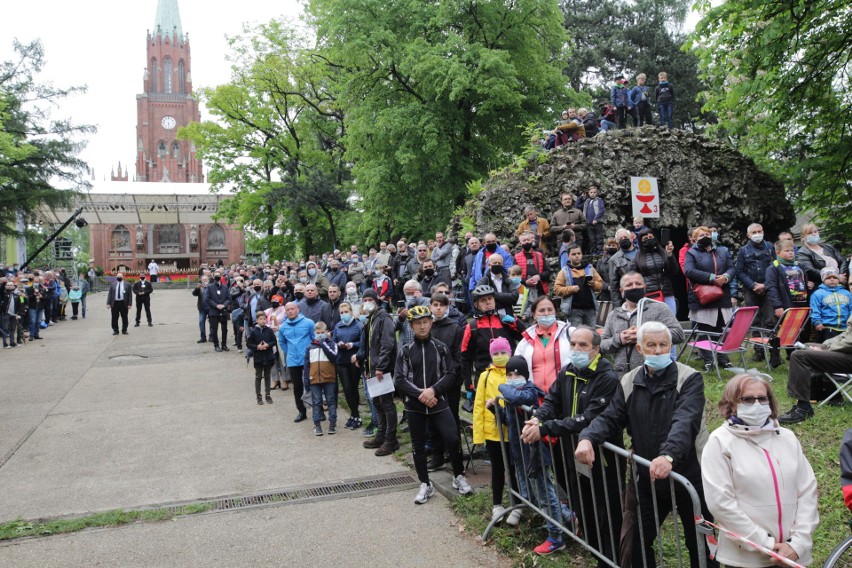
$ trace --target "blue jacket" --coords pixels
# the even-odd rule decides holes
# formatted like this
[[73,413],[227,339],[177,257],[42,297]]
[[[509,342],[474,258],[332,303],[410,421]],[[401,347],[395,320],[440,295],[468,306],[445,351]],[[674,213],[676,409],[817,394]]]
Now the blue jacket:
[[550,467],[552,463],[549,449],[540,441],[533,445],[522,444],[517,434],[523,430],[524,415],[519,413],[519,407],[523,405],[538,408],[539,402],[545,395],[543,391],[534,385],[533,381],[529,380],[520,388],[504,383],[499,385],[498,388],[506,403],[506,407],[501,409],[504,424],[508,425],[511,456],[516,464],[530,464],[534,458],[538,462],[537,456],[530,456],[533,448],[541,453],[545,467]]
[[617,107],[626,107],[630,105],[629,92],[627,88],[617,85],[613,85],[610,92],[611,104]]
[[776,257],[773,246],[764,241],[759,245],[755,245],[750,241],[739,249],[736,261],[736,276],[740,284],[745,288],[751,290],[756,284],[765,282],[767,268],[771,266]]
[[650,105],[650,87],[643,85],[635,85],[629,92],[628,96],[631,106],[634,107],[638,106],[639,103],[643,101],[643,93],[644,95],[644,101]]
[[811,311],[811,320],[814,325],[824,325],[833,329],[844,330],[852,308],[852,293],[840,286],[831,287],[821,284],[811,297],[810,303]]
[[303,367],[305,355],[309,345],[315,336],[315,323],[300,313],[294,320],[286,319],[279,329],[278,334],[278,340],[281,350],[285,357],[287,367]]
[[360,346],[362,331],[362,325],[357,319],[353,319],[353,321],[348,325],[343,324],[342,321],[337,324],[332,333],[332,338],[335,344],[340,343],[352,343],[352,349],[347,350],[339,347],[336,362],[338,365],[349,364],[351,360],[351,356],[357,353]]
[[[684,264],[684,271],[686,276],[692,284],[716,284],[713,275],[726,275],[729,283],[734,279],[735,269],[726,249],[720,247],[706,251],[696,244],[687,251]],[[732,308],[730,286],[722,285],[724,296],[712,304],[701,306],[694,294],[691,286],[688,291],[688,305],[690,310],[722,308]]]
[[[483,247],[476,255],[469,277],[469,290],[473,290],[485,274],[485,269],[484,256],[485,250]],[[504,261],[504,267],[507,271],[514,263],[512,255],[507,252],[498,245],[495,254],[500,254]]]
[[776,259],[766,271],[765,277],[766,293],[774,309],[787,309],[793,307],[793,302],[798,301],[802,302],[807,301],[807,277],[796,261],[791,265],[785,265]]

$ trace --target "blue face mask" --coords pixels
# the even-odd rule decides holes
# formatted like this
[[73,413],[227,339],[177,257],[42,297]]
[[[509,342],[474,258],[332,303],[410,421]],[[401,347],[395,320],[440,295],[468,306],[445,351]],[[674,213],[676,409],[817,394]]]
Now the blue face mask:
[[590,358],[588,352],[570,351],[568,357],[575,369],[580,370],[586,369],[590,364]]
[[717,242],[718,238],[718,233],[717,231],[713,231],[712,233],[711,231],[711,236],[712,242]]
[[316,339],[320,341],[324,341],[326,339],[327,335],[326,333],[320,333],[316,334]]
[[367,316],[365,315],[360,315],[359,318],[359,320],[362,324],[367,322]]
[[341,322],[347,325],[351,323],[353,318],[351,314],[347,313],[341,315]]
[[507,380],[506,383],[507,384],[516,388],[519,388],[525,385],[527,381],[522,378],[518,378],[520,379]]
[[664,369],[670,365],[673,362],[669,353],[663,353],[665,354],[653,355],[645,355],[645,365],[656,372]]
[[549,327],[555,323],[556,319],[556,315],[547,315],[545,316],[537,316],[537,323],[544,327]]
[[521,278],[519,277],[514,277],[510,278],[510,280],[513,285],[520,285],[521,281]]

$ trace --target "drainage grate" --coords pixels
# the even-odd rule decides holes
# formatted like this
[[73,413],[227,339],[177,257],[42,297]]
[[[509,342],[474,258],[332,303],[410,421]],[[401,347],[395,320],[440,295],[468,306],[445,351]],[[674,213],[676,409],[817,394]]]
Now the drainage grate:
[[417,482],[409,473],[389,476],[354,480],[319,486],[309,486],[259,494],[212,499],[165,505],[159,507],[179,514],[185,506],[198,504],[211,505],[209,512],[234,510],[248,508],[300,503],[362,496],[413,488],[417,486]]
[[120,355],[111,356],[108,358],[112,361],[122,362],[139,360],[148,358],[147,356],[134,354],[122,354]]

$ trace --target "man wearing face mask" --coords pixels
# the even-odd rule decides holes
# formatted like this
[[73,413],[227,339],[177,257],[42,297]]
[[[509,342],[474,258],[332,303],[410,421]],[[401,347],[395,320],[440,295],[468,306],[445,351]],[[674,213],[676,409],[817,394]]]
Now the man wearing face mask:
[[506,270],[515,263],[514,262],[511,255],[500,247],[495,233],[489,233],[484,236],[481,248],[474,258],[470,271],[468,283],[468,287],[471,291],[477,287],[478,283],[488,272],[490,268],[489,260],[492,255],[497,254],[503,258],[503,266]]
[[[758,306],[758,311],[753,325],[766,329],[773,329],[775,322],[774,311],[768,297],[765,282],[766,270],[776,258],[774,247],[765,241],[763,228],[760,224],[754,223],[747,227],[748,242],[740,248],[736,260],[736,279],[742,289],[745,306]],[[764,357],[764,349],[755,349],[752,361],[762,361]]]
[[642,303],[641,316],[638,307],[639,302],[645,297],[646,292],[645,281],[640,273],[632,271],[621,277],[620,291],[624,301],[621,306],[613,309],[607,318],[602,335],[601,350],[604,354],[614,355],[614,369],[622,374],[644,364],[644,358],[636,349],[638,327],[637,323],[640,318],[644,322],[653,321],[662,323],[669,329],[674,344],[683,343],[685,336],[683,329],[671,311],[665,304],[648,301]]
[[[619,251],[614,254],[610,259],[608,264],[609,268],[609,280],[611,283],[620,282],[621,277],[628,272],[636,269],[633,261],[638,253],[638,249],[634,244],[633,233],[625,229],[619,229],[616,233],[615,238],[619,247]],[[622,297],[617,289],[611,289],[612,302],[614,307],[620,306],[623,301]]]
[[292,383],[294,395],[294,400],[298,413],[294,420],[295,424],[306,420],[307,416],[305,403],[303,399],[304,391],[303,375],[306,351],[308,347],[315,337],[315,323],[300,313],[299,308],[294,302],[290,302],[285,305],[286,319],[279,328],[277,339],[281,357],[285,361],[287,369],[287,375]]
[[329,270],[327,276],[329,283],[329,287],[334,284],[338,289],[338,296],[339,294],[339,290],[343,288],[348,281],[347,273],[341,270],[340,263],[337,259],[332,259],[329,264]]
[[487,286],[493,289],[496,305],[497,313],[501,316],[511,316],[514,312],[514,306],[517,302],[519,296],[518,289],[513,289],[510,282],[508,273],[504,267],[504,260],[502,256],[497,254],[489,256],[488,261],[489,271],[477,284],[477,286]]
[[515,233],[518,237],[528,231],[532,232],[534,236],[534,246],[544,254],[547,254],[548,249],[546,240],[550,232],[550,223],[544,218],[538,216],[537,210],[534,206],[530,205],[524,208],[525,219],[519,225]]
[[398,342],[401,345],[405,345],[411,342],[414,336],[409,320],[408,321],[409,310],[416,306],[430,306],[429,298],[424,296],[420,283],[415,280],[409,280],[403,287],[405,305],[399,308],[397,312],[397,319],[395,322],[395,330],[399,333]]
[[[687,366],[671,360],[671,335],[669,329],[660,322],[646,322],[637,330],[637,348],[644,359],[643,365],[624,375],[610,403],[580,434],[574,457],[581,463],[592,466],[602,457],[596,455],[595,446],[621,436],[626,426],[630,436],[635,453],[651,461],[650,468],[638,468],[636,495],[639,503],[638,522],[642,523],[641,530],[634,530],[633,566],[656,566],[653,545],[657,535],[656,513],[660,524],[673,509],[672,494],[667,479],[672,470],[691,481],[699,497],[704,518],[712,519],[704,501],[704,495],[697,447],[703,447],[708,435],[704,420],[705,394],[702,374]],[[674,484],[674,494],[678,513],[685,528],[683,534],[693,567],[698,565],[697,544],[694,523],[691,497],[682,485]],[[656,489],[656,507],[652,506],[651,483]],[[708,559],[707,566],[719,566],[715,561]]]
[[[609,404],[619,386],[619,377],[609,362],[601,356],[601,338],[592,327],[580,326],[573,331],[570,338],[569,362],[559,371],[554,382],[541,405],[523,428],[522,441],[528,444],[538,442],[542,436],[557,436],[561,438],[576,435],[589,425]],[[572,455],[566,455],[564,461],[568,469],[569,490],[576,510],[593,511],[595,501],[600,508],[602,501],[599,496],[610,495],[609,514],[598,514],[598,531],[591,527],[587,531],[591,546],[599,549],[610,559],[617,560],[609,538],[604,536],[601,543],[597,543],[597,535],[620,534],[622,519],[620,501],[611,497],[619,496],[619,477],[614,463],[603,469],[599,460],[592,469],[591,479],[575,474],[575,462]],[[624,447],[620,433],[606,440],[619,447]],[[560,448],[568,454],[575,444],[563,443]],[[598,566],[607,566],[602,562],[598,561]],[[610,521],[607,526],[607,515]]]
[[119,330],[118,325],[119,316],[122,322],[122,334],[128,335],[128,311],[132,304],[132,290],[130,285],[124,279],[123,273],[116,274],[116,281],[110,285],[107,301],[107,305],[111,312],[111,323],[113,331],[113,335],[118,335]]
[[528,302],[533,302],[539,295],[547,295],[549,288],[548,283],[550,276],[549,266],[542,253],[533,249],[534,235],[530,232],[526,232],[521,235],[519,240],[521,249],[514,257],[514,263],[521,268],[521,281],[529,291]]
[[305,285],[305,297],[297,302],[300,313],[315,323],[321,321],[325,323],[328,329],[332,328],[333,317],[330,305],[319,297],[317,286],[312,284]]
[[153,291],[151,283],[147,281],[147,275],[142,273],[138,282],[134,283],[132,289],[136,299],[136,308],[135,327],[140,327],[141,313],[144,306],[144,308],[149,328],[153,326],[150,306],[150,296]]
[[431,288],[440,283],[449,283],[449,268],[445,271],[440,271],[436,268],[435,264],[431,259],[427,259],[421,266],[421,272],[418,273],[417,278],[423,292],[423,296],[427,298],[431,296]]
[[256,323],[256,315],[257,311],[265,311],[271,307],[271,303],[263,294],[262,282],[259,278],[253,280],[249,288],[240,299],[239,304],[244,310],[244,330],[251,330]]
[[310,261],[306,264],[306,272],[308,280],[307,280],[306,284],[313,284],[316,286],[319,297],[326,299],[328,288],[330,284],[328,279],[320,271],[316,262]]
[[[213,344],[216,352],[229,351],[227,344],[227,325],[229,319],[230,292],[226,285],[222,284],[221,272],[217,270],[213,275],[213,278],[207,288],[205,293],[210,324],[210,339]],[[221,346],[219,340],[219,330],[221,327]]]

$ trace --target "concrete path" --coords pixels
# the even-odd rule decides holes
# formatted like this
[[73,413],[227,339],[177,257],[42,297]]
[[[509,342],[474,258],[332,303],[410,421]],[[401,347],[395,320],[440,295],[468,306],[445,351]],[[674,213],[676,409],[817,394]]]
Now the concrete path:
[[[161,290],[152,295],[154,326],[131,327],[129,336],[112,336],[104,293],[89,296],[88,319],[62,322],[42,332],[43,340],[0,353],[2,395],[0,406],[0,521],[51,517],[263,491],[411,471],[391,457],[379,458],[361,447],[361,434],[341,428],[336,436],[314,437],[310,420],[296,425],[292,391],[273,393],[274,405],[257,406],[254,399],[253,370],[237,350],[217,354],[210,343],[199,345],[195,298],[186,290]],[[314,565],[354,564],[363,566],[378,547],[392,549],[371,565],[418,566],[446,560],[458,565],[479,566],[501,564],[491,549],[483,549],[451,525],[453,518],[445,499],[437,497],[424,507],[415,507],[411,490],[336,501],[194,516],[163,524],[145,524],[0,545],[0,566],[32,566],[281,565],[284,552],[288,558],[312,560]],[[312,535],[323,535],[337,544],[311,544]],[[425,543],[409,561],[411,540]]]

